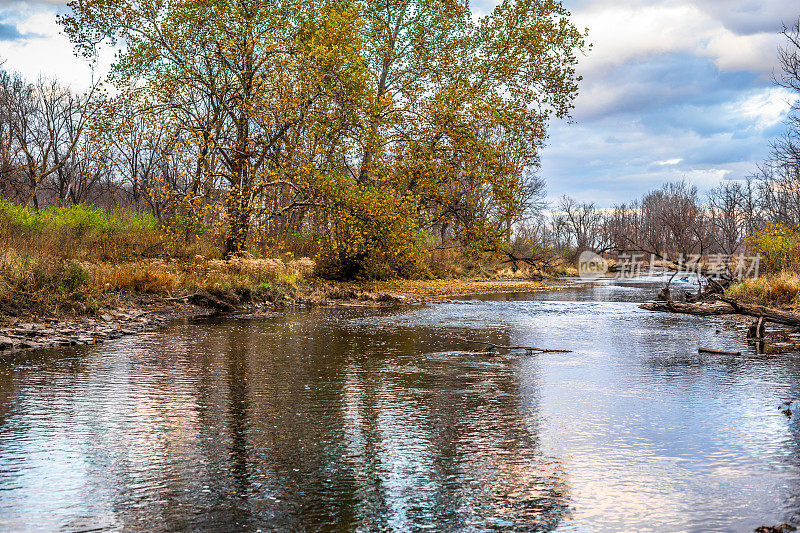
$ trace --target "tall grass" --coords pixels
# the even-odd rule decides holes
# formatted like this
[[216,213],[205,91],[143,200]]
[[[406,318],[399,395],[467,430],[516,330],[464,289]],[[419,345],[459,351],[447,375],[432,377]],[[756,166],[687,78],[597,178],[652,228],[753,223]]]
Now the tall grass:
[[276,259],[250,259],[239,258],[226,261],[219,260],[179,261],[169,261],[157,260],[115,264],[105,263],[85,266],[90,272],[94,290],[101,292],[112,292],[125,291],[158,294],[169,294],[176,290],[188,290],[209,289],[220,290],[257,289],[258,287],[284,285],[288,287],[294,287],[313,270],[313,261],[304,258],[286,262]]
[[726,293],[731,297],[758,304],[773,306],[779,306],[800,307],[800,274],[785,271],[778,274],[767,275],[754,279],[746,279],[732,284]]
[[21,255],[11,250],[4,250],[0,255],[0,314],[16,315],[22,312],[28,312],[48,314],[68,312],[73,312],[81,314],[94,312],[97,308],[97,303],[90,285],[90,274],[84,266],[74,261],[54,261],[48,257],[25,255]]
[[286,262],[276,259],[236,259],[228,261],[213,260],[181,261],[150,260],[115,263],[82,263],[71,260],[54,260],[41,256],[22,255],[11,250],[6,250],[0,254],[0,315],[76,313],[83,314],[95,312],[106,293],[142,293],[160,295],[171,295],[178,291],[193,292],[200,290],[225,291],[256,291],[260,289],[283,294],[293,294],[297,286],[313,268],[313,262],[306,258]]
[[105,210],[86,204],[48,207],[37,210],[0,200],[0,316],[26,314],[90,313],[97,309],[105,294],[125,292],[167,295],[177,291],[216,290],[221,291],[262,290],[290,292],[313,269],[313,261],[306,259],[293,260],[241,258],[224,261],[217,259],[219,251],[213,238],[192,242],[171,228],[162,228],[153,216],[126,210]]

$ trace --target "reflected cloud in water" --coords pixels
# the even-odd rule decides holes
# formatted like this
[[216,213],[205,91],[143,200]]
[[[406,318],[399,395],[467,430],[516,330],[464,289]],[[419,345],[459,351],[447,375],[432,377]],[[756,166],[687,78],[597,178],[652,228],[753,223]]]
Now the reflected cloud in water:
[[[27,354],[0,362],[0,529],[182,529],[442,530],[609,531],[642,529],[695,530],[745,530],[798,518],[800,423],[778,412],[779,402],[800,395],[800,368],[796,352],[762,356],[744,343],[743,325],[723,318],[682,317],[639,311],[638,303],[658,291],[654,285],[597,283],[551,293],[494,296],[399,310],[317,310],[263,322],[229,320],[175,325],[168,330],[103,346]],[[574,353],[533,355],[473,353],[460,338],[569,349]],[[741,358],[697,354],[697,345],[742,350]]]

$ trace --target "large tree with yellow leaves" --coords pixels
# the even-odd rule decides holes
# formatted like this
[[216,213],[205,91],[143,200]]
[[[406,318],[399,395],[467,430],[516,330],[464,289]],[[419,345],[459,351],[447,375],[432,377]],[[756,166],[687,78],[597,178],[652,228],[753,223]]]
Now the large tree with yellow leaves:
[[195,140],[198,174],[223,178],[229,255],[243,250],[253,221],[292,219],[291,230],[305,226],[322,237],[324,262],[331,273],[345,277],[406,275],[418,253],[421,234],[434,228],[475,250],[500,249],[530,197],[530,170],[536,168],[551,116],[568,117],[577,90],[576,53],[584,48],[584,35],[569,22],[569,13],[556,0],[505,0],[489,15],[476,20],[465,0],[324,0],[313,2],[294,0],[83,0],[70,2],[71,13],[60,20],[78,49],[90,55],[102,44],[118,45],[121,50],[110,77],[122,92],[150,103]]

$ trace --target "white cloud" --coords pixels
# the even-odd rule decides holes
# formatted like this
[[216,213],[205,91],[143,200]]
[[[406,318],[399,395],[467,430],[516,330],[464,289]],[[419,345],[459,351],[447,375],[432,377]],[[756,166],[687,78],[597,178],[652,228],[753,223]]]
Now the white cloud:
[[46,5],[59,6],[64,5],[70,0],[35,0],[31,1],[11,0],[0,0],[0,8],[5,6],[20,9],[24,9],[34,7],[38,5]]
[[740,34],[749,34],[774,31],[778,29],[781,22],[788,23],[800,14],[797,4],[790,0],[695,0],[696,4],[703,10],[719,20],[728,28]]
[[5,61],[3,68],[10,71],[18,72],[31,82],[40,76],[47,78],[55,78],[77,90],[86,90],[96,80],[102,77],[109,67],[113,59],[113,51],[107,50],[100,54],[94,74],[88,62],[75,56],[72,45],[66,35],[61,33],[61,29],[56,20],[56,8],[40,5],[36,8],[18,11],[20,17],[16,24],[19,31],[30,36],[21,40],[0,42],[0,59]]
[[755,91],[728,106],[729,112],[736,113],[752,122],[757,129],[763,130],[779,124],[786,116],[794,100],[793,94],[784,88],[774,87],[763,90]]
[[[542,176],[547,179],[549,199],[556,199],[565,193],[582,201],[595,201],[599,206],[606,207],[640,197],[645,192],[659,187],[665,182],[685,179],[699,188],[702,194],[724,180],[744,178],[755,170],[755,163],[768,154],[769,144],[763,134],[754,130],[739,132],[735,127],[712,134],[695,132],[691,129],[648,129],[635,117],[614,116],[575,125],[559,123],[553,125],[551,143],[542,153]],[[720,112],[719,107],[700,111],[714,115]]]
[[747,35],[738,35],[726,29],[721,29],[714,32],[705,45],[699,44],[697,54],[711,58],[721,71],[740,71],[745,70],[770,75],[777,64],[777,49],[781,41],[780,35],[772,33],[762,33]]
[[668,6],[656,5],[644,7],[620,5],[599,5],[574,13],[574,21],[577,27],[589,27],[589,39],[593,47],[587,58],[582,62],[585,69],[591,70],[605,68],[609,65],[621,64],[638,57],[690,48],[695,36],[705,31],[703,23],[696,15],[697,9],[690,6]]
[[692,2],[668,2],[664,1],[645,5],[629,5],[617,3],[594,4],[586,9],[576,11],[573,18],[577,27],[588,27],[593,48],[586,58],[581,61],[581,71],[591,79],[611,67],[636,59],[664,53],[686,53],[708,58],[714,62],[720,70],[748,70],[765,74],[770,74],[776,63],[775,52],[780,41],[777,31],[781,21],[775,20],[775,31],[740,35],[727,28],[723,22]]
[[699,190],[706,191],[718,186],[721,182],[731,175],[732,171],[728,169],[720,168],[708,168],[704,169],[692,169],[685,172],[684,177],[687,181],[697,186]]

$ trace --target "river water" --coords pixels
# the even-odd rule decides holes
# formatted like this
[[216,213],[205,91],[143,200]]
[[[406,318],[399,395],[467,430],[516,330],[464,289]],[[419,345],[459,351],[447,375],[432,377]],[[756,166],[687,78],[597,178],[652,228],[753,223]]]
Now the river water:
[[[797,352],[759,355],[745,343],[742,324],[729,319],[657,314],[638,309],[638,304],[658,292],[653,284],[604,282],[552,292],[487,297],[401,309],[318,309],[263,321],[225,320],[177,324],[161,331],[98,346],[20,354],[0,361],[0,531],[170,530],[253,531],[387,530],[402,531],[752,531],[755,527],[800,520],[800,420],[780,413],[779,403],[800,395],[800,357]],[[574,353],[486,355],[460,338],[568,349]],[[743,351],[740,357],[698,354],[698,346]]]

